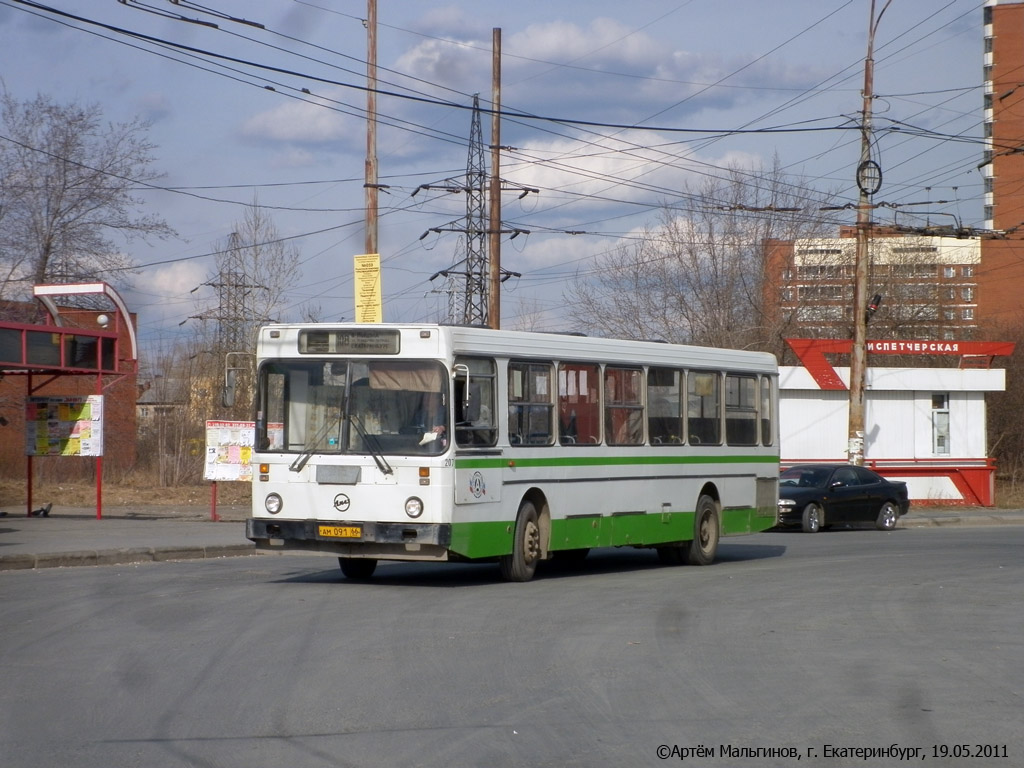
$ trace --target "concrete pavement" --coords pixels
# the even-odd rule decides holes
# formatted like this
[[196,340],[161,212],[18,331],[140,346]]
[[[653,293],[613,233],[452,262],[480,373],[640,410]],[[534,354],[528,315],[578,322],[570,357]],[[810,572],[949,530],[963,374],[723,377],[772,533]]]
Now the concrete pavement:
[[0,518],[0,570],[133,563],[185,559],[197,559],[256,554],[253,544],[245,538],[244,518],[249,514],[249,506],[219,506],[214,520],[210,506],[148,506],[106,508],[98,520],[95,508],[52,508],[47,516],[27,517],[25,507],[0,506],[5,515]]
[[[145,506],[104,509],[101,519],[97,519],[95,508],[52,508],[48,516],[27,517],[24,507],[5,506],[0,508],[7,515],[0,517],[0,570],[115,564],[255,555],[253,544],[245,538],[244,520],[249,513],[249,506],[220,506],[216,511],[218,519],[214,521],[210,506]],[[920,507],[911,507],[911,512],[899,521],[900,528],[1024,524],[1024,509],[1008,509],[969,507]]]

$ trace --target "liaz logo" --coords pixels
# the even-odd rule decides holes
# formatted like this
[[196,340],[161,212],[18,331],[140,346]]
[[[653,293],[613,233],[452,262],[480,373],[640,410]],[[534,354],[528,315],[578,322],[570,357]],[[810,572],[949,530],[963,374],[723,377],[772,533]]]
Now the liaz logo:
[[486,484],[482,474],[480,471],[476,471],[469,479],[469,491],[474,497],[479,499],[486,494]]

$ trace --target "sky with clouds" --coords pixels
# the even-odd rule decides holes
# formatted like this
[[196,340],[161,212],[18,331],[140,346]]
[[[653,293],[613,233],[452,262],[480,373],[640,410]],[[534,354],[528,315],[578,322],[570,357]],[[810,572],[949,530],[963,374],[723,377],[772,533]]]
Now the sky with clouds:
[[[629,236],[657,224],[660,211],[684,186],[731,164],[773,165],[853,203],[870,0],[522,0],[512,3],[483,0],[379,0],[377,33],[380,211],[379,237],[385,321],[435,321],[446,311],[443,279],[429,279],[465,256],[457,229],[467,207],[464,196],[439,189],[465,180],[474,93],[486,110],[491,100],[493,30],[501,29],[501,129],[504,227],[531,233],[502,241],[501,266],[520,275],[503,284],[503,327],[528,321],[561,328],[566,286]],[[0,80],[15,98],[99,104],[107,121],[149,120],[160,184],[137,194],[177,232],[178,238],[123,244],[140,268],[123,290],[145,343],[168,344],[187,335],[213,266],[210,254],[243,220],[245,206],[258,199],[282,235],[299,249],[302,277],[288,295],[280,320],[297,320],[313,306],[322,320],[353,319],[353,256],[363,252],[367,30],[365,0],[205,0],[201,5],[163,0],[0,0]],[[982,0],[876,0],[874,93],[875,153],[885,177],[876,199],[897,205],[901,223],[935,222],[982,226]],[[842,211],[834,223],[853,223],[853,211]],[[490,140],[490,119],[483,115],[482,139]]]

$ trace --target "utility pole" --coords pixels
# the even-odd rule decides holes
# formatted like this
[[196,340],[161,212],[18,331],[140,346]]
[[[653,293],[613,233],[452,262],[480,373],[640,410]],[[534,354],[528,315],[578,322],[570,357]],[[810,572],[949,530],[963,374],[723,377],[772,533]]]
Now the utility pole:
[[875,0],[871,0],[867,52],[865,60],[861,136],[861,153],[857,171],[857,181],[859,192],[856,227],[855,279],[853,301],[853,320],[854,334],[850,368],[849,403],[848,463],[862,466],[864,461],[865,410],[864,397],[867,363],[866,342],[868,313],[867,308],[869,249],[871,221],[871,196],[880,188],[881,174],[879,166],[871,158],[871,125],[873,90],[873,49],[875,32],[882,16],[892,0],[887,1],[876,19],[875,12]]
[[365,233],[364,254],[378,254],[378,171],[376,149],[377,114],[376,109],[377,73],[377,0],[367,0],[367,17],[366,21],[367,35],[367,128],[364,190],[365,190]]
[[500,245],[501,225],[500,135],[501,77],[501,28],[492,28],[492,75],[491,158],[489,200],[489,222],[488,226],[489,240],[488,324],[491,329],[500,329],[500,295],[501,273]]

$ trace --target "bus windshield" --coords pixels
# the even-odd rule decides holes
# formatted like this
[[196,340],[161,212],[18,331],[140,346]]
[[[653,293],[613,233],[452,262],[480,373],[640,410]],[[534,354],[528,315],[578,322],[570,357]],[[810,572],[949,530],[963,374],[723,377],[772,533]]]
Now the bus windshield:
[[393,360],[343,360],[302,359],[268,361],[260,367],[257,398],[256,443],[259,450],[303,454],[438,454],[447,449],[449,442],[449,378],[444,367],[436,361]]

